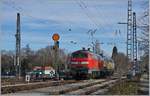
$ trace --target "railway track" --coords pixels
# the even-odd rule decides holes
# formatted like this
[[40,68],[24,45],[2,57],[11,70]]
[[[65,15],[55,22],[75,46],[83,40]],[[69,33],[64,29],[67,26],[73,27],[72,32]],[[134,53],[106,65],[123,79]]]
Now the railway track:
[[22,91],[15,93],[2,95],[5,96],[28,96],[26,95],[31,96],[37,95],[35,96],[54,95],[99,95],[106,94],[106,93],[110,87],[111,87],[119,80],[117,79],[109,79],[111,80],[103,79],[93,80],[95,79],[91,80],[85,80],[78,82],[71,83],[67,84],[63,84],[62,86],[62,84],[57,86],[53,86],[42,88],[35,89],[31,90]]
[[90,95],[90,94],[95,95],[99,95],[106,94],[104,93],[109,90],[105,90],[107,89],[104,87],[106,87],[110,84],[112,84],[116,82],[118,80],[108,80],[110,81],[105,81],[91,86],[83,88],[73,91],[66,93],[66,95]]
[[138,93],[141,95],[148,95],[149,93],[149,75],[147,74],[146,74],[142,75],[142,76],[139,83],[138,88],[139,86],[138,90]]
[[10,85],[5,85],[1,86],[1,92],[2,94],[13,93],[20,91],[27,90],[35,89],[40,88],[52,86],[57,86],[65,84],[75,83],[76,82],[80,82],[78,81],[72,80],[68,80],[66,81],[53,81],[39,82],[25,83],[16,84]]

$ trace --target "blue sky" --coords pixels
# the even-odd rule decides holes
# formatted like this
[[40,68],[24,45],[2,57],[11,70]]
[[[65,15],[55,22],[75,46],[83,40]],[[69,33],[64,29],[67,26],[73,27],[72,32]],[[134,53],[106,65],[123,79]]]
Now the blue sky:
[[[94,40],[99,40],[99,42],[105,43],[101,45],[101,49],[110,55],[114,44],[107,44],[109,43],[113,43],[115,42],[117,47],[120,52],[126,52],[126,26],[116,24],[121,21],[126,22],[127,14],[127,0],[1,0],[1,10],[2,14],[1,23],[2,45],[1,49],[10,50],[15,50],[15,43],[16,21],[16,15],[18,11],[21,16],[21,47],[25,47],[26,44],[30,44],[30,47],[34,50],[38,49],[43,48],[48,45],[53,45],[52,35],[57,32],[60,36],[60,48],[65,49],[68,53],[82,48],[83,47],[87,47],[91,43],[91,39],[87,33],[89,29],[98,29],[94,35]],[[137,17],[140,16],[143,11],[141,4],[144,0],[133,0],[133,10],[137,13]],[[116,30],[120,30],[121,34],[114,35]],[[78,42],[76,44],[69,43],[70,41]],[[68,30],[71,29],[71,31]]]

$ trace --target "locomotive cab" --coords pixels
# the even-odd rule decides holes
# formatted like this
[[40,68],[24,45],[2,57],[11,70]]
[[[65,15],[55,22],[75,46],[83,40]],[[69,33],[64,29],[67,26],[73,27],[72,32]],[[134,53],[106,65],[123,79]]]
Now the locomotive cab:
[[91,52],[88,50],[78,50],[80,51],[76,51],[71,54],[70,65],[69,64],[71,72],[71,73],[74,78],[81,78],[79,79],[86,78],[95,78],[104,77],[105,75],[109,75],[108,73],[113,71],[114,67],[114,64],[112,60],[110,59],[112,58],[103,58],[105,57]]
[[83,78],[87,78],[88,70],[89,59],[88,61],[89,54],[83,51],[78,51],[73,53],[72,52],[70,65],[71,69],[71,72],[74,77],[74,78],[78,79],[78,78],[82,79]]

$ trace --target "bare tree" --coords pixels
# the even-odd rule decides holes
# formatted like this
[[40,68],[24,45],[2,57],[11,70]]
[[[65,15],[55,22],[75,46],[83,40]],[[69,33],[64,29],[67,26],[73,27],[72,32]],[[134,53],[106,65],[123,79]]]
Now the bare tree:
[[36,51],[35,55],[35,59],[34,57],[32,64],[33,62],[33,66],[38,66],[36,65],[41,66],[52,66],[53,56],[52,54],[54,53],[52,52],[53,50],[51,46],[46,46],[48,47],[42,48]]
[[119,74],[122,75],[125,73],[127,73],[128,69],[128,64],[126,64],[127,56],[126,57],[124,53],[118,53],[117,55],[116,62],[117,64],[116,69]]
[[126,73],[127,73],[128,69],[128,64],[126,63],[127,61],[127,56],[124,55],[126,54],[118,52],[118,50],[116,46],[114,46],[112,54],[112,59],[114,60],[115,66],[115,71],[120,79],[121,80],[122,75]]
[[[54,68],[58,67],[61,70],[65,69],[65,67],[67,63],[67,57],[68,59],[67,55],[63,49],[59,49],[58,52],[58,54],[56,58],[55,55],[54,50],[52,46],[48,46],[44,48],[42,48],[36,51],[30,50],[32,49],[28,46],[30,45],[26,45],[26,47],[21,49],[21,73],[23,77],[27,72],[28,72],[32,70],[33,66],[52,66]],[[2,56],[2,73],[10,72],[15,71],[14,60],[14,58],[15,56],[13,51],[7,51],[3,50],[2,52],[1,50]],[[57,63],[56,65],[55,60],[57,57]]]
[[21,70],[22,76],[25,76],[26,72],[27,72],[31,71],[32,67],[32,60],[34,56],[34,53],[29,46],[29,44],[27,44],[26,47],[21,49]]
[[149,7],[148,3],[149,5],[149,0],[145,0],[142,5],[142,6],[144,10],[143,14],[141,16],[138,21],[138,25],[141,30],[140,36],[139,40],[140,39],[139,43],[140,43],[139,49],[141,49],[141,51],[144,51],[144,54],[141,59],[142,61],[142,70],[145,69],[146,69],[148,73],[149,69],[148,71],[149,66],[148,68],[149,64]]
[[1,69],[2,74],[5,74],[6,72],[9,73],[7,72],[14,74],[15,70],[14,63],[14,56],[15,56],[13,51],[8,51],[2,50],[1,53],[1,67],[2,71]]

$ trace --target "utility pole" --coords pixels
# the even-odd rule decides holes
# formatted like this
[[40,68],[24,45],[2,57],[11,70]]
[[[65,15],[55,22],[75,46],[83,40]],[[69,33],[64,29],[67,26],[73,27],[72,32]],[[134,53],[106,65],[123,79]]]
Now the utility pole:
[[120,22],[117,24],[126,24],[127,26],[127,45],[126,54],[130,62],[132,59],[132,26],[133,28],[132,23],[132,0],[128,0],[128,11],[127,22]]
[[21,64],[20,60],[21,62],[20,56],[20,52],[21,46],[20,48],[21,43],[20,40],[21,42],[20,29],[20,15],[21,14],[17,13],[17,27],[15,36],[16,38],[16,61],[15,59],[16,63],[16,75],[18,78],[19,80],[20,78],[21,72],[20,68]]
[[132,0],[128,0],[128,13],[127,26],[127,54],[129,61],[132,60],[132,53],[131,55],[132,51]]
[[133,24],[132,19],[133,19],[132,16],[132,0],[128,0],[128,4],[127,15],[127,22],[120,22],[117,24],[126,24],[127,26],[127,41],[126,54],[128,58],[127,58],[126,62],[128,65],[128,70],[132,70],[132,66],[131,62],[133,59],[133,54],[132,56],[133,52],[133,46],[132,48],[133,44],[133,41],[132,43],[133,37],[132,33],[133,35],[133,26],[132,22]]
[[137,35],[136,28],[137,30],[136,23],[136,14],[137,13],[133,12],[133,67],[134,71],[137,70],[138,67],[137,62]]

